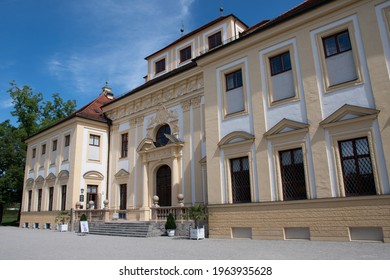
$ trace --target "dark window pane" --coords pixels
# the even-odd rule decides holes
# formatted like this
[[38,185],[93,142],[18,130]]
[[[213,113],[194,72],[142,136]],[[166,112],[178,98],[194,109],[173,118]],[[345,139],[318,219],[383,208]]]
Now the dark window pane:
[[232,189],[233,203],[238,203],[251,202],[250,182],[249,163],[248,157],[243,157],[230,160],[231,170],[231,177]]
[[340,155],[341,159],[345,193],[346,196],[367,195],[375,195],[376,193],[375,183],[367,137],[362,138],[347,140],[339,142]]
[[303,157],[302,148],[297,149],[289,150],[279,152],[280,159],[282,183],[283,195],[283,200],[294,200],[305,199],[307,198],[306,189],[305,174],[303,161]]
[[291,66],[290,55],[288,51],[287,53],[286,53],[282,55],[283,67],[283,71],[286,71],[291,70]]
[[351,45],[350,41],[349,34],[348,32],[344,32],[340,34],[339,34],[337,38],[338,40],[339,51],[342,52],[347,51],[351,49]]
[[332,55],[337,54],[337,46],[335,37],[330,37],[326,39],[324,39],[324,43],[326,55],[327,57]]
[[282,62],[279,56],[277,57],[275,57],[271,59],[271,71],[272,75],[275,75],[282,72]]

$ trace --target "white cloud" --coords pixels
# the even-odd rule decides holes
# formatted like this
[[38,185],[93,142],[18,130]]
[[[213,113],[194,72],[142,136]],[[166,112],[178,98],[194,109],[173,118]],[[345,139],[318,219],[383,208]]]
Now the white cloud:
[[12,101],[14,101],[10,98],[8,99],[3,100],[0,104],[0,108],[4,109],[8,109],[13,107]]
[[[80,23],[83,28],[90,28],[93,40],[86,46],[62,51],[51,55],[47,62],[47,69],[51,75],[65,83],[76,91],[83,94],[89,93],[96,95],[95,89],[99,89],[107,80],[116,95],[120,95],[142,84],[147,71],[147,63],[143,58],[165,46],[180,36],[180,30],[181,21],[187,17],[193,0],[182,0],[178,1],[172,0],[162,1],[156,0],[148,1],[140,0],[128,2],[122,1],[105,0],[94,2],[94,5],[87,5],[82,1],[85,5],[74,5],[75,16],[82,13],[84,17],[80,17]],[[95,22],[99,15],[102,21]]]

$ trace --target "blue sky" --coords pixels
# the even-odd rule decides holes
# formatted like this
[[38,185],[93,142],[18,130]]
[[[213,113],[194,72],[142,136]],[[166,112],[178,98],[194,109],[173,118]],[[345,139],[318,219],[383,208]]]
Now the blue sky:
[[[12,105],[8,92],[10,81],[15,81],[19,86],[28,85],[32,87],[34,92],[41,92],[49,101],[53,93],[59,93],[64,100],[75,99],[79,108],[97,97],[107,80],[115,95],[119,96],[142,84],[147,71],[146,57],[180,37],[181,24],[184,24],[185,32],[189,32],[217,18],[220,14],[219,9],[221,0],[0,0],[0,94],[2,98],[0,105],[0,122],[10,118],[15,125],[15,120],[11,115]],[[222,0],[225,15],[234,14],[250,27],[264,19],[271,19],[299,4],[305,0],[278,0],[274,1],[252,0]]]

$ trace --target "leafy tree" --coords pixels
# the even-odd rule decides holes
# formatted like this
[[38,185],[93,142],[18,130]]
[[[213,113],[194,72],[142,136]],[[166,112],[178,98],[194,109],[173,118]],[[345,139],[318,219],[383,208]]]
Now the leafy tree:
[[39,121],[41,117],[40,103],[43,99],[43,95],[40,93],[34,94],[31,87],[27,86],[24,86],[21,88],[18,87],[15,82],[10,82],[11,87],[8,91],[13,101],[12,102],[14,109],[10,114],[18,119],[19,127],[25,133],[25,137],[31,136],[38,131],[39,127]]
[[0,197],[0,222],[1,224],[4,205],[14,202],[19,202],[21,199],[22,188],[23,186],[26,144],[22,141],[21,132],[19,129],[12,126],[8,120],[0,123]]
[[52,96],[53,100],[53,102],[49,101],[44,102],[44,106],[42,107],[41,114],[41,122],[40,124],[42,128],[45,127],[49,126],[54,123],[64,118],[69,115],[75,110],[76,106],[76,102],[75,100],[71,100],[63,101],[63,100],[58,93],[54,93]]
[[0,124],[0,220],[0,224],[2,220],[4,205],[21,201],[24,176],[25,160],[27,147],[24,140],[38,132],[39,130],[49,126],[72,113],[76,107],[76,101],[72,100],[64,101],[57,92],[51,96],[54,101],[44,101],[42,93],[34,93],[31,87],[27,86],[20,87],[14,82],[10,82],[10,90],[6,91],[10,94],[14,108],[11,112],[12,116],[17,117],[18,126],[14,127],[8,119]]

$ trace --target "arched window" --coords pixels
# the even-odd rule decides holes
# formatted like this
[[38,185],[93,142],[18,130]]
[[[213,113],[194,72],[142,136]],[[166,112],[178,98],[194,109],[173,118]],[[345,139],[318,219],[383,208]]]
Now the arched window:
[[170,135],[171,133],[170,126],[166,124],[162,126],[158,129],[156,136],[156,143],[155,143],[157,147],[165,146],[169,141],[169,139],[164,135],[166,134]]

